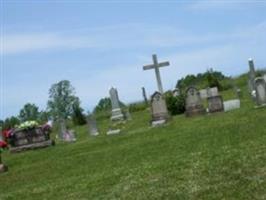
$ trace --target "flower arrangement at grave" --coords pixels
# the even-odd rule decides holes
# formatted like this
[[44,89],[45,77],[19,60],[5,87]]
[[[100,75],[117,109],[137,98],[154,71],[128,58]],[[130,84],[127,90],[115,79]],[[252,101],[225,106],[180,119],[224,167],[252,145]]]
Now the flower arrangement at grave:
[[23,123],[18,126],[18,129],[30,129],[35,128],[39,126],[38,122],[34,121],[27,121]]

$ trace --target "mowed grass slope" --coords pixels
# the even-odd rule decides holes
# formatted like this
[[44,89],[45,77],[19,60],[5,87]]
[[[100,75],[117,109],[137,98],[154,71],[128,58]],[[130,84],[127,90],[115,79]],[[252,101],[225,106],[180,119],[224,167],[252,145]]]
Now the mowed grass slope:
[[[132,114],[133,120],[126,123],[124,131],[120,135],[89,137],[87,126],[76,127],[78,138],[77,142],[71,144],[59,143],[54,147],[15,154],[3,153],[3,160],[9,167],[9,172],[0,175],[0,199],[25,199],[29,200],[34,199],[128,199],[257,199],[266,199],[266,108],[254,109],[249,99],[243,99],[242,108],[228,113],[220,113],[193,118],[187,118],[183,115],[175,116],[165,127],[155,128],[149,128],[150,115],[148,110]],[[106,130],[108,121],[101,121],[99,125],[102,132]],[[230,95],[225,93],[225,97]]]

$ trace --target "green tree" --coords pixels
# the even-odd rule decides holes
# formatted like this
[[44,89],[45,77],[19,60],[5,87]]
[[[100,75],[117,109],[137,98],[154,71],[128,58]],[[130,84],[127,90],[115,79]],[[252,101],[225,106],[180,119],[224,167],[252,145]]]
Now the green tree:
[[1,120],[1,126],[3,130],[8,129],[15,128],[15,126],[20,124],[20,121],[18,117],[12,116],[10,118],[6,118],[3,122],[3,120]]
[[212,87],[217,87],[220,89],[218,90],[223,90],[223,86],[221,85],[221,81],[223,81],[223,82],[230,79],[231,78],[227,77],[220,72],[216,71],[214,71],[211,69],[203,73],[199,73],[196,75],[194,75],[190,74],[183,78],[177,81],[176,88],[178,88],[182,90],[184,90],[190,86],[197,85],[197,87],[201,88]]
[[38,120],[39,114],[38,107],[34,104],[29,103],[25,104],[23,108],[20,111],[19,117],[22,122],[24,122],[30,120]]
[[70,117],[73,113],[73,106],[79,101],[78,97],[75,96],[75,91],[73,87],[70,82],[71,81],[65,80],[63,80],[59,82],[52,85],[49,91],[48,110],[50,112],[54,119],[60,123],[60,132],[59,137],[63,138],[63,134],[66,130],[66,119]]
[[40,123],[45,123],[49,120],[50,116],[50,113],[46,111],[40,111],[39,115],[38,120]]
[[105,98],[100,99],[100,100],[97,105],[94,109],[94,113],[97,113],[105,111],[111,111],[111,99],[107,97]]
[[86,124],[86,118],[84,114],[83,115],[83,110],[80,106],[80,104],[81,103],[77,102],[73,105],[73,110],[72,119],[74,124],[77,125],[82,125]]
[[220,90],[222,90],[222,87],[219,81],[217,76],[210,71],[207,72],[207,76],[208,86],[211,87],[216,87]]

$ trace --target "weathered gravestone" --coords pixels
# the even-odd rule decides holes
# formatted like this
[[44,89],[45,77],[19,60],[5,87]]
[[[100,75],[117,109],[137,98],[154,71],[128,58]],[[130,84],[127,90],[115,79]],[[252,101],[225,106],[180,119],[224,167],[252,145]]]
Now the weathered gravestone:
[[95,136],[99,135],[99,134],[96,121],[94,117],[91,115],[90,115],[87,120],[87,125],[88,123],[90,135]]
[[34,128],[18,129],[13,132],[12,133],[9,139],[9,142],[11,146],[10,148],[10,152],[19,152],[25,150],[41,148],[46,147],[53,145],[53,143],[51,139],[50,138],[50,132],[47,130],[45,130],[41,127],[36,127]]
[[255,79],[256,75],[255,68],[254,64],[253,59],[250,58],[248,62],[249,62],[249,70],[248,79],[249,77],[248,82],[248,84],[250,93],[252,93],[255,89]]
[[263,78],[259,77],[255,79],[255,84],[256,98],[256,102],[258,106],[266,105],[266,82]]
[[152,126],[155,126],[160,125],[166,123],[169,118],[169,116],[165,100],[163,96],[160,92],[155,92],[151,97],[151,103],[152,121]]
[[109,92],[110,93],[110,97],[112,106],[112,111],[111,120],[114,121],[124,120],[124,115],[123,115],[119,104],[119,100],[118,93],[116,89],[112,87]]
[[223,112],[224,111],[223,100],[222,96],[221,95],[217,95],[215,96],[211,96],[207,98],[208,104],[208,109],[209,113],[219,112]]
[[266,73],[263,77],[266,83]]
[[203,89],[199,91],[201,99],[207,99],[208,97],[220,95],[218,93],[218,88],[216,87],[212,87],[214,88],[209,88]]
[[240,100],[238,99],[234,99],[232,100],[224,101],[223,106],[224,104],[224,111],[227,112],[232,110],[239,109],[240,107]]
[[224,111],[223,103],[223,99],[221,95],[219,95],[217,86],[212,88],[207,88],[207,96],[208,108],[208,112],[211,113],[220,112]]
[[195,116],[197,115],[201,115],[205,114],[205,110],[203,105],[202,103],[202,99],[201,99],[199,91],[194,87],[189,87],[186,92],[186,111],[185,113],[187,117]]

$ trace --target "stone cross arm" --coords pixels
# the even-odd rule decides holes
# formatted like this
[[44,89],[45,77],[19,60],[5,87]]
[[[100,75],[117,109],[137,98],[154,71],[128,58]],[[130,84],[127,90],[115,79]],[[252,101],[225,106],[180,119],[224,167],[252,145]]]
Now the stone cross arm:
[[[170,64],[168,61],[166,62],[162,62],[157,64],[157,67],[163,67],[171,65]],[[149,64],[151,65],[147,65],[143,66],[143,70],[147,70],[155,68],[155,65],[153,64]]]

